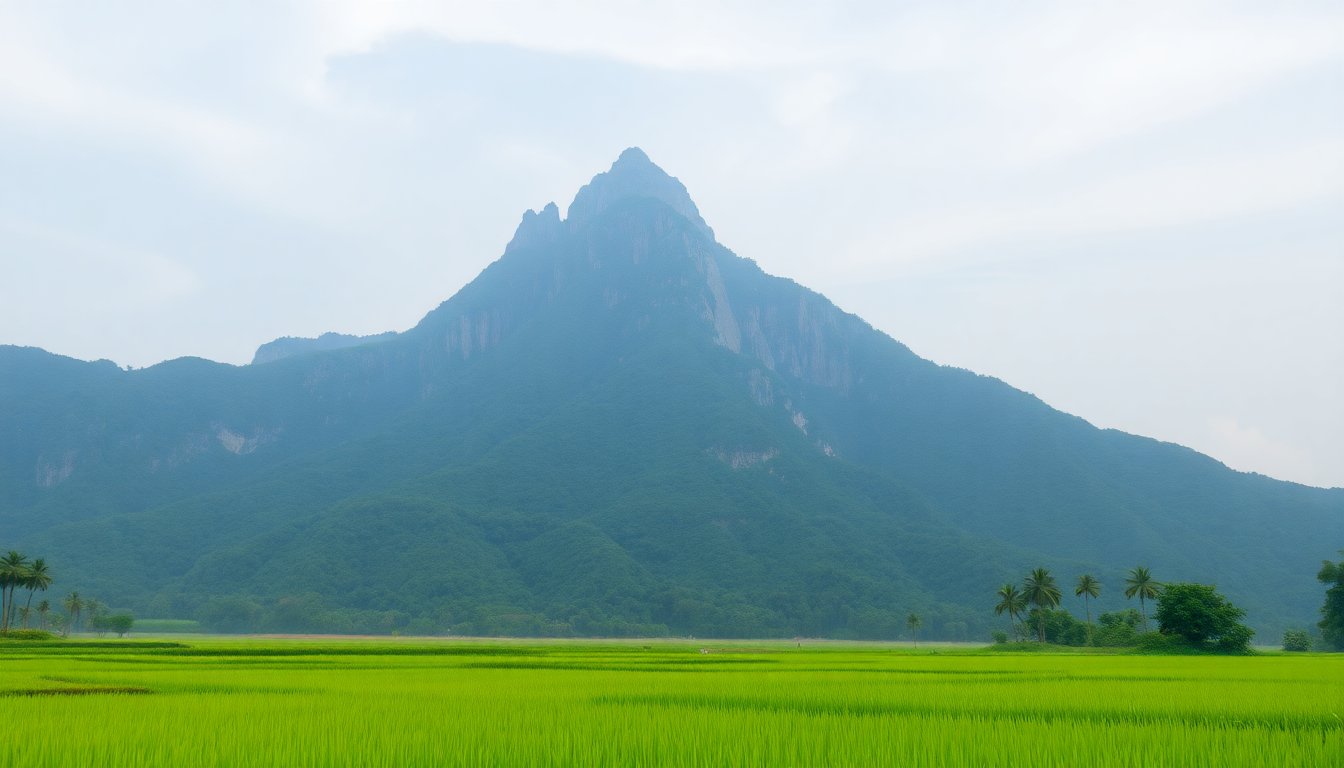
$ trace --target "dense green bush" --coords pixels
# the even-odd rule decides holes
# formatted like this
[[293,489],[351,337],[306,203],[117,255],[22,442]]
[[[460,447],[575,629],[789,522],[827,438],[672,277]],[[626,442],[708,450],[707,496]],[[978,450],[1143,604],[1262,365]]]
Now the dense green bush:
[[120,637],[124,637],[131,629],[134,623],[134,617],[129,613],[123,613],[95,615],[89,623],[90,629],[100,636],[108,632],[116,633]]
[[1067,611],[1033,609],[1025,621],[1030,633],[1034,635],[1039,634],[1040,622],[1044,620],[1046,642],[1059,645],[1080,646],[1087,646],[1087,624],[1079,621]]
[[1202,655],[1215,653],[1214,649],[1206,645],[1192,643],[1182,636],[1157,632],[1149,632],[1137,635],[1133,647],[1138,653],[1160,655]]
[[1283,651],[1303,652],[1311,650],[1311,642],[1310,638],[1306,632],[1301,630],[1287,630],[1283,636]]
[[1165,585],[1158,599],[1156,615],[1162,634],[1178,636],[1194,647],[1202,647],[1225,653],[1243,653],[1248,651],[1253,630],[1241,623],[1245,611],[1231,604],[1210,585],[1176,583]]
[[1098,626],[1093,635],[1093,644],[1102,647],[1124,647],[1136,645],[1142,619],[1139,611],[1130,608],[1122,611],[1110,612],[1101,614],[1098,619]]
[[0,636],[0,640],[35,641],[49,640],[54,639],[54,635],[47,631],[36,629],[13,629]]

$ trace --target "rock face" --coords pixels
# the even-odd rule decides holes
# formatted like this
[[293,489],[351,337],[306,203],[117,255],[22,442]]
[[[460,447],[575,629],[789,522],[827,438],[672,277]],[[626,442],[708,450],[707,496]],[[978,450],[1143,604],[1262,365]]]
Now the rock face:
[[316,338],[284,337],[263,344],[256,350],[251,364],[258,365],[286,358],[315,352],[339,349],[387,340],[397,335],[393,332],[364,336],[350,335],[328,332]]
[[[235,367],[186,358],[139,371],[60,358],[38,350],[0,347],[0,525],[10,546],[44,554],[75,588],[136,610],[189,617],[230,596],[260,603],[250,616],[318,600],[342,618],[336,624],[258,624],[254,629],[385,631],[390,616],[429,631],[892,636],[914,609],[935,637],[982,638],[995,618],[984,607],[998,586],[1043,563],[1064,579],[1087,570],[1114,584],[1137,562],[1165,579],[1216,582],[1265,634],[1313,621],[1320,593],[1311,576],[1344,535],[1344,494],[1237,473],[1191,450],[1093,427],[999,381],[933,364],[806,287],[771,275],[717,243],[682,184],[632,148],[577,193],[563,220],[555,203],[525,214],[501,257],[406,333],[277,340],[259,349],[253,366]],[[1101,611],[1124,606],[1104,593]]]

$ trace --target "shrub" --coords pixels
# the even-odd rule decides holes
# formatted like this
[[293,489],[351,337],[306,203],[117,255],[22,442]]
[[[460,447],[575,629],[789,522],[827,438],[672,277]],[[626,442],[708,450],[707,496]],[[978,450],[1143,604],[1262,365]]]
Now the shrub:
[[1156,615],[1162,634],[1179,636],[1191,645],[1225,653],[1246,653],[1254,631],[1239,622],[1246,612],[1231,604],[1210,585],[1176,583],[1166,585],[1158,598]]
[[992,632],[992,638],[996,644],[1006,644],[1008,641],[1008,634],[1000,630]]
[[117,613],[119,614],[99,615],[94,617],[90,624],[90,628],[100,637],[109,631],[114,632],[120,637],[124,637],[130,630],[134,622],[133,616],[128,613]]
[[1142,620],[1140,613],[1136,609],[1131,608],[1121,611],[1102,613],[1098,618],[1099,628],[1094,632],[1093,645],[1104,647],[1124,647],[1136,645],[1138,638],[1138,628]]
[[11,640],[28,641],[40,641],[53,639],[54,635],[50,632],[37,629],[13,629],[8,632],[0,636],[0,638]]
[[1032,636],[1039,634],[1039,622],[1045,621],[1045,638],[1048,643],[1073,646],[1083,646],[1087,644],[1087,625],[1073,617],[1069,612],[1062,610],[1049,610],[1033,609],[1024,623]]
[[1290,630],[1284,632],[1283,639],[1283,651],[1304,652],[1311,650],[1311,642],[1310,638],[1306,632],[1301,630]]
[[1137,652],[1143,654],[1178,655],[1201,655],[1215,653],[1214,648],[1201,643],[1192,643],[1180,635],[1149,632],[1137,636],[1134,645]]

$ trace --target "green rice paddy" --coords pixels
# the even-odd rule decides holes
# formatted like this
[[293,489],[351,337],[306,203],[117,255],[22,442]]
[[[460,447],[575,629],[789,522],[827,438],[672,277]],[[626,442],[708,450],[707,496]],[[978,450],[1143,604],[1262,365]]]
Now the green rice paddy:
[[1028,654],[777,644],[649,644],[190,639],[177,644],[116,642],[0,646],[0,765],[156,765],[175,766],[638,765],[1313,766],[1344,766],[1344,655],[1269,655],[1249,657],[1178,657]]

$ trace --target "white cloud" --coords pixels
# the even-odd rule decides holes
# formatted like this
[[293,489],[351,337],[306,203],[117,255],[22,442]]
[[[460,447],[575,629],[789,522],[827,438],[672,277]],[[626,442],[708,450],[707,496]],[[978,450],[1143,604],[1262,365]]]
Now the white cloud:
[[966,77],[979,100],[990,106],[990,112],[1017,118],[1003,126],[1004,144],[994,147],[1003,159],[1019,166],[1073,153],[1211,109],[1287,73],[1339,58],[1344,51],[1344,21],[1337,10],[1315,18],[1260,11],[1249,13],[1219,6],[1117,4],[1068,4],[1016,26],[1010,35],[980,35],[983,53],[974,58]]
[[71,270],[94,274],[102,285],[109,302],[147,304],[182,298],[200,289],[200,277],[178,262],[159,253],[133,248],[72,232],[49,229],[33,223],[0,218],[0,238],[13,245],[12,256],[3,262],[3,283],[11,294],[10,303],[29,304],[42,301],[42,297],[32,295],[28,287],[34,284],[58,284],[69,277]]
[[1033,198],[974,203],[962,208],[920,212],[906,217],[895,217],[865,240],[853,245],[849,264],[886,277],[923,262],[936,259],[945,268],[947,254],[970,247],[1038,240],[1054,240],[1072,235],[1130,231],[1277,210],[1321,199],[1344,190],[1344,138],[1284,149],[1277,152],[1144,168],[1134,171],[1115,169],[1100,178],[1080,178],[1073,188],[1035,190]]

